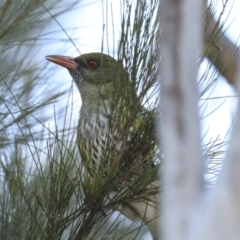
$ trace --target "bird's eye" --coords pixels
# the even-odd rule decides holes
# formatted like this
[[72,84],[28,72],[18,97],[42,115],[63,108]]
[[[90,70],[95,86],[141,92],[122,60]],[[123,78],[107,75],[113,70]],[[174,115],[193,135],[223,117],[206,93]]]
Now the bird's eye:
[[97,61],[93,60],[90,60],[88,63],[89,68],[93,69],[96,68],[98,64]]

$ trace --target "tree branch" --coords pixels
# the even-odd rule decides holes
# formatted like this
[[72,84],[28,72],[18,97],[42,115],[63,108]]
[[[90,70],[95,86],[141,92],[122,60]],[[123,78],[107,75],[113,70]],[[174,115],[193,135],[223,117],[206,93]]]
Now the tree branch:
[[229,84],[233,84],[236,78],[237,66],[238,66],[236,52],[238,48],[226,35],[222,30],[222,25],[221,27],[220,22],[215,20],[213,15],[211,12],[210,8],[206,8],[206,15],[208,16],[209,22],[206,29],[205,34],[204,55],[209,59],[219,72],[226,79]]
[[[163,183],[164,187],[163,192],[163,233],[166,239],[187,239],[186,236],[188,230],[190,210],[194,203],[199,200],[199,196],[203,186],[202,175],[203,177],[203,161],[200,137],[197,100],[198,102],[197,81],[197,60],[198,56],[201,51],[202,22],[201,1],[191,0],[178,1],[172,0],[163,0],[161,7],[161,21],[162,25],[161,42],[161,102],[160,100],[163,126],[161,128],[162,144],[165,157],[164,160]],[[192,11],[192,9],[198,9],[198,11]]]

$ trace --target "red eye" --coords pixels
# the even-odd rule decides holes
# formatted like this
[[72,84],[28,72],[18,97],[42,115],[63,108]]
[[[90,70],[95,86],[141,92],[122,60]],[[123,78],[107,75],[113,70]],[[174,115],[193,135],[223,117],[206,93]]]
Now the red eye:
[[89,68],[93,68],[92,69],[97,67],[98,64],[97,61],[94,60],[90,60],[88,63]]

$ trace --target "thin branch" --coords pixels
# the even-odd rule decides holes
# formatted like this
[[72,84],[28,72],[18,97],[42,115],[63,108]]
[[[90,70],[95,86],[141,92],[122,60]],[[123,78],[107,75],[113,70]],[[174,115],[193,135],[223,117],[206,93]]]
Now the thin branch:
[[204,55],[212,62],[221,75],[225,77],[225,78],[229,84],[234,84],[236,77],[237,71],[238,61],[236,53],[238,51],[238,47],[227,37],[225,33],[222,29],[222,25],[217,21],[215,20],[213,15],[211,12],[210,8],[207,8],[206,12],[209,17],[210,23],[209,21],[208,26],[205,32]]

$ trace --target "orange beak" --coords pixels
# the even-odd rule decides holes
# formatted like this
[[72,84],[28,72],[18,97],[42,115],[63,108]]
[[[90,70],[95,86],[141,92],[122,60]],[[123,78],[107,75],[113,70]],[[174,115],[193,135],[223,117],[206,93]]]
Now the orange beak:
[[78,66],[78,65],[74,60],[74,58],[66,56],[56,55],[49,55],[45,57],[48,61],[52,62],[61,66],[69,69],[73,69],[76,70]]

